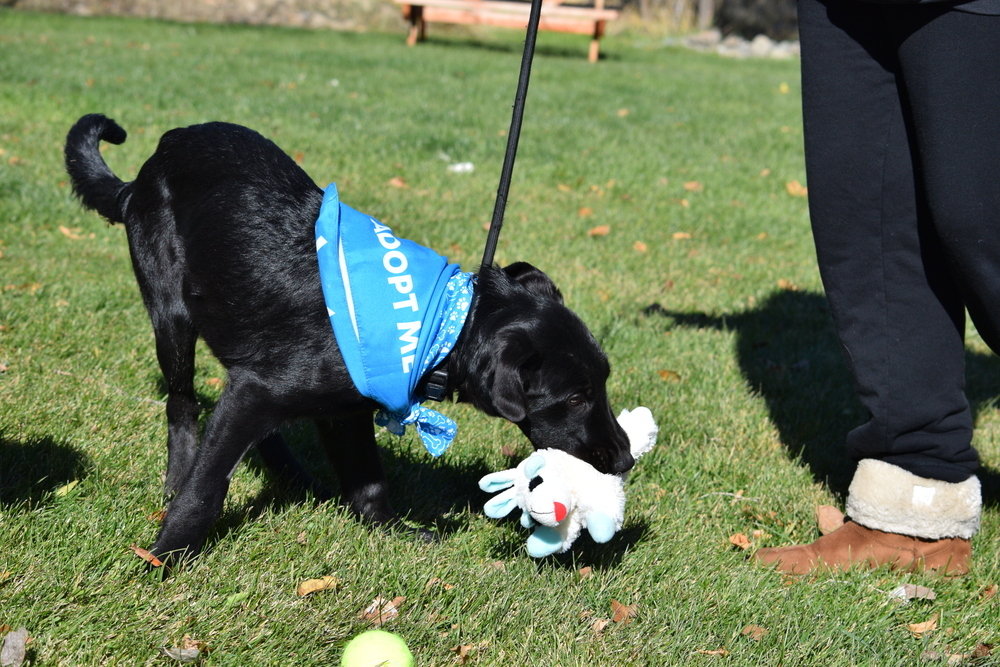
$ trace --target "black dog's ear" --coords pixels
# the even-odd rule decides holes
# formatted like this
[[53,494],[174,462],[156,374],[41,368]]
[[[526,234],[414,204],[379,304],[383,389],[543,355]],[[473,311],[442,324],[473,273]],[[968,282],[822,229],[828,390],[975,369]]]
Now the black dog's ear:
[[503,270],[508,276],[534,294],[546,298],[551,298],[562,304],[563,300],[561,292],[547,275],[539,269],[526,262],[516,262],[503,268]]
[[535,353],[527,337],[515,333],[504,337],[500,353],[496,356],[491,400],[498,415],[510,421],[516,423],[523,421],[527,415],[527,399],[524,374]]

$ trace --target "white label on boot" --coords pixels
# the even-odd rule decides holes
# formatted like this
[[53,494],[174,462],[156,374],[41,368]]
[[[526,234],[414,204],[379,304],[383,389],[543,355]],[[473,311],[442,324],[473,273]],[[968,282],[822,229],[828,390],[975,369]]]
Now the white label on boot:
[[913,489],[912,498],[913,505],[918,505],[929,506],[933,504],[933,500],[936,493],[936,489],[932,487],[929,487],[914,485]]

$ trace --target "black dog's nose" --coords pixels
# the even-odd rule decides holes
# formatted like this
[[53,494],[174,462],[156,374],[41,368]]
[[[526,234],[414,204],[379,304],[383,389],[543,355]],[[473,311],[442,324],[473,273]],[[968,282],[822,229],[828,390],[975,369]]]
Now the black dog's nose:
[[620,474],[629,471],[635,465],[635,460],[631,453],[626,451],[618,454],[612,461],[612,470],[614,474]]

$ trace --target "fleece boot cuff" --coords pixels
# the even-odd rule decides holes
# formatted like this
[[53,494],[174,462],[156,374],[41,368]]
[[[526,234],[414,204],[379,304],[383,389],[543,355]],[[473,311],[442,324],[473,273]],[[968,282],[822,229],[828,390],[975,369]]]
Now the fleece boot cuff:
[[951,483],[917,476],[897,466],[875,459],[865,459],[860,461],[850,486],[846,509],[849,517],[862,526],[886,532],[932,540],[955,537],[969,539],[978,531],[981,511],[981,485],[976,475],[960,483]]

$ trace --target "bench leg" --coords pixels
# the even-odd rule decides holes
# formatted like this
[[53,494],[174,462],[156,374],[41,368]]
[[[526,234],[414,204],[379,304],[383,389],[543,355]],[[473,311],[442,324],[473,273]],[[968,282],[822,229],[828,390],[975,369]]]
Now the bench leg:
[[423,11],[423,6],[415,5],[410,5],[407,17],[410,21],[410,27],[406,42],[408,46],[413,46],[419,41],[423,41],[426,31],[425,22],[422,15]]
[[603,36],[605,25],[605,21],[597,21],[594,26],[594,30],[592,40],[590,44],[588,55],[588,61],[592,63],[597,62],[599,55],[599,39]]

